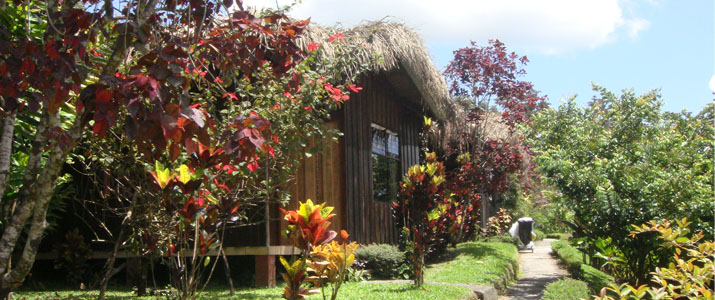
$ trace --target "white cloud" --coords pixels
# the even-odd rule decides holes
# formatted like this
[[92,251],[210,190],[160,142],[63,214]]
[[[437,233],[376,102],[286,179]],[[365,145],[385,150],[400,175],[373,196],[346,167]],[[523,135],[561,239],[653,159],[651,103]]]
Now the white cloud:
[[[365,20],[378,20],[388,16],[412,26],[432,44],[455,42],[465,45],[468,40],[484,41],[488,39],[498,38],[511,47],[544,53],[559,53],[579,49],[590,49],[600,46],[624,36],[633,38],[649,27],[648,20],[624,16],[624,12],[618,0],[443,0],[438,1],[422,0],[305,0],[290,14],[303,18],[311,17],[317,23],[328,25],[339,23],[345,26],[355,25]],[[277,2],[282,5],[290,3],[286,0],[244,0],[244,5],[275,6]]]
[[627,33],[630,38],[636,38],[641,31],[646,30],[649,26],[650,28],[650,22],[644,19],[633,19],[629,20],[626,20],[624,23],[625,28],[626,26]]
[[713,75],[710,80],[709,83],[709,87],[712,92],[715,92],[715,75]]

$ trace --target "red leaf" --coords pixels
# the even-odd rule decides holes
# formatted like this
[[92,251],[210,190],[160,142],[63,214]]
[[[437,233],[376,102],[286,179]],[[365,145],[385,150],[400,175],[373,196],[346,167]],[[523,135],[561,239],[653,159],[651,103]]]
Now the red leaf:
[[98,103],[105,106],[109,105],[111,98],[112,100],[112,95],[109,91],[102,89],[104,90],[99,90],[96,95],[96,97],[97,103]]
[[108,122],[105,120],[95,120],[95,122],[93,126],[93,132],[103,138],[105,136],[107,128],[108,128]]
[[198,145],[197,144],[193,139],[189,137],[185,137],[184,142],[184,146],[186,150],[187,153],[192,154],[190,153],[195,153],[197,150]]
[[170,147],[169,151],[170,155],[170,159],[173,161],[177,159],[181,152],[181,148],[177,143],[173,143],[173,141]]

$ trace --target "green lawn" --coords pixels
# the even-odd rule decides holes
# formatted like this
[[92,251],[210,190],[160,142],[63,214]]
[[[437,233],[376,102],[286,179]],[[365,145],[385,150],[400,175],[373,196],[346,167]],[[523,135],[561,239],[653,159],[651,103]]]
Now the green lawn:
[[[501,289],[505,288],[509,280],[516,276],[505,279],[504,274],[517,272],[518,268],[518,256],[516,247],[512,244],[497,242],[470,242],[460,244],[457,248],[448,250],[448,257],[454,257],[451,261],[429,265],[426,272],[425,281],[452,283],[463,283],[487,285],[495,285]],[[343,285],[338,299],[349,300],[355,299],[374,300],[429,299],[439,300],[443,299],[448,300],[467,299],[470,295],[470,290],[463,287],[444,285],[426,285],[421,289],[415,289],[409,284],[369,283],[357,283],[351,282]],[[238,290],[235,296],[231,297],[227,289],[221,288],[206,290],[199,299],[281,299],[282,288],[245,289]],[[15,299],[33,300],[38,299],[68,299],[83,300],[96,299],[97,291],[67,291],[50,289],[49,291],[22,291],[15,293]],[[155,300],[156,296],[136,297],[132,296],[132,291],[126,290],[112,290],[107,294],[106,300],[128,299],[145,300]],[[310,296],[309,300],[319,300],[323,297],[319,294]]]
[[[347,283],[341,288],[338,299],[349,300],[355,299],[370,300],[432,299],[437,300],[448,300],[465,299],[470,293],[469,289],[461,287],[437,285],[427,285],[422,289],[416,289],[408,284]],[[235,297],[230,297],[228,290],[211,290],[203,293],[201,299],[282,299],[282,288],[263,288],[261,289],[249,289],[237,290]],[[54,299],[64,299],[83,300],[96,299],[97,291],[50,291],[46,292],[24,291],[15,293],[15,299],[39,300]],[[140,297],[133,297],[131,291],[110,291],[105,299],[112,300],[122,299],[153,300],[158,298],[152,296]],[[319,293],[308,298],[314,300],[322,299]]]
[[455,259],[445,262],[429,266],[425,274],[425,280],[429,281],[459,283],[468,283],[486,285],[499,283],[503,280],[502,276],[509,271],[515,272],[518,268],[518,253],[517,249],[513,244],[493,242],[466,242],[458,245],[457,249],[451,249],[447,251],[453,251],[452,255],[456,255]]

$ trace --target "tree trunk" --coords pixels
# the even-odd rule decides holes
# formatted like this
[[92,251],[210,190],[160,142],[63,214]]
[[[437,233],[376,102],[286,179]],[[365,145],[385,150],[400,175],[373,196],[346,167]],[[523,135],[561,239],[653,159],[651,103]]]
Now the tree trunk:
[[[112,254],[106,263],[105,268],[105,273],[101,280],[99,290],[99,294],[96,300],[103,300],[106,292],[106,288],[109,280],[115,275],[118,268],[114,268],[114,264],[120,247],[124,240],[125,232],[125,224],[122,224],[119,234],[115,243],[114,248]],[[128,214],[129,217],[131,215],[131,211]]]
[[12,151],[12,147],[14,132],[16,112],[10,112],[4,117],[2,131],[0,138],[0,202],[1,204],[9,179],[9,168]]
[[[56,142],[51,142],[50,147],[51,151],[44,167],[34,183],[29,185],[23,185],[22,189],[33,189],[32,193],[33,197],[29,199],[29,204],[20,209],[28,213],[34,208],[34,212],[23,251],[19,260],[11,270],[7,270],[2,276],[2,280],[0,286],[4,289],[9,289],[13,290],[20,286],[29,272],[33,264],[38,248],[43,236],[44,230],[47,226],[46,217],[47,210],[54,191],[55,184],[68,153],[67,151],[63,151]],[[59,125],[59,114],[49,115],[48,124],[53,127]],[[14,247],[7,249],[0,249],[0,250],[11,254]],[[25,220],[18,220],[23,222],[18,227],[18,232],[22,230]],[[72,138],[77,136],[71,133]],[[17,220],[14,215],[13,221]]]
[[37,194],[37,190],[35,186],[39,170],[44,147],[47,140],[46,135],[48,126],[56,126],[60,123],[49,124],[51,118],[45,111],[40,120],[40,124],[33,140],[26,167],[23,179],[23,185],[20,194],[20,198],[17,202],[9,223],[6,224],[0,241],[0,274],[5,274],[9,269],[11,255],[14,249],[20,234],[27,220],[30,216],[34,207]]
[[226,279],[230,289],[230,295],[233,296],[235,295],[235,291],[230,272],[230,269],[229,264],[227,258],[223,249],[221,249],[221,253],[220,253],[224,262],[224,266]]

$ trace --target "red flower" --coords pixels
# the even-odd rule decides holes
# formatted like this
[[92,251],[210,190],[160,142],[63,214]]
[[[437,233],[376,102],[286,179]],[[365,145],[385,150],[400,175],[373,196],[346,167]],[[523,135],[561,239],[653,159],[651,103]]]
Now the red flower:
[[321,45],[320,43],[319,43],[312,42],[307,45],[309,53],[317,50]]
[[344,41],[344,40],[342,32],[339,32],[329,37],[328,41],[331,42],[332,42],[337,39]]
[[238,100],[237,96],[233,93],[229,93],[231,92],[223,94],[222,98],[227,98],[227,97],[232,99],[233,100]]
[[213,81],[216,83],[221,84],[223,83],[223,81],[220,77],[216,77]]
[[255,171],[258,167],[257,161],[254,160],[254,161],[250,163],[247,165],[248,169],[252,172],[256,172]]
[[350,85],[346,85],[347,88],[353,92],[357,93],[361,91],[362,89],[362,87],[359,87],[353,84],[348,84]]

